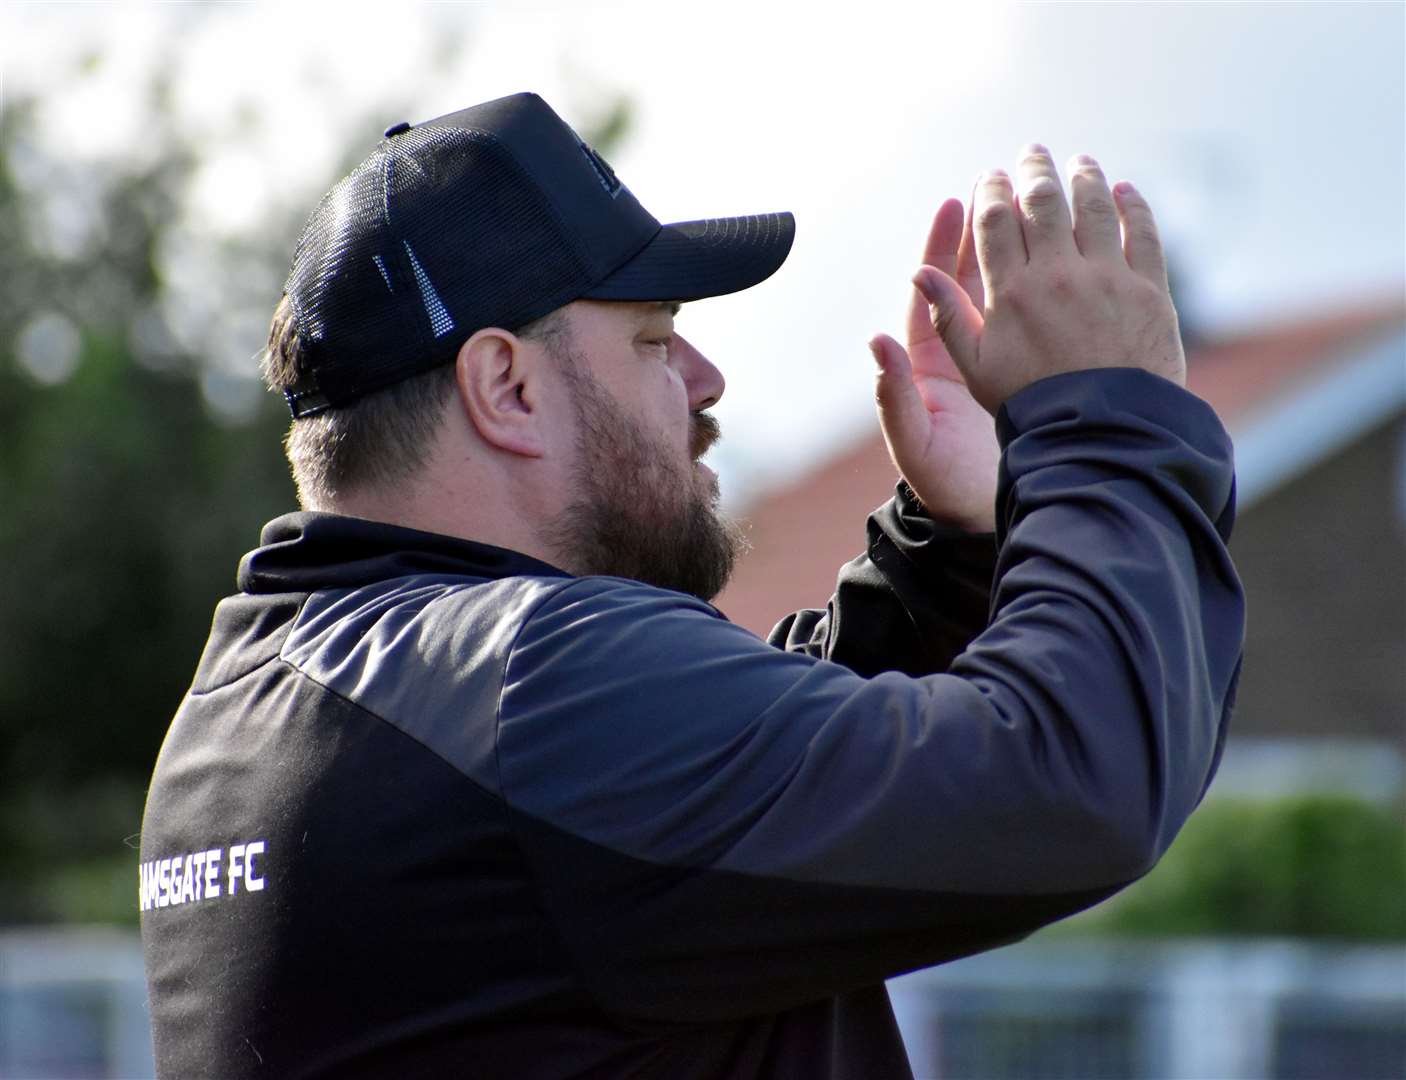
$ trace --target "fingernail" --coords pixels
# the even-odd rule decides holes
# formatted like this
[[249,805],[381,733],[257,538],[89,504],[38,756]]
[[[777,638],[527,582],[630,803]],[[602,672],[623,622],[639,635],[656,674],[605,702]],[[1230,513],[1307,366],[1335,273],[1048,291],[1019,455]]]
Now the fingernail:
[[924,269],[915,273],[911,279],[913,284],[931,304],[937,292],[936,288],[931,279],[931,273]]
[[1116,183],[1112,190],[1115,195],[1124,196],[1135,193],[1136,189],[1132,183],[1125,180]]
[[1097,160],[1093,157],[1087,154],[1078,154],[1075,159],[1078,165],[1096,168],[1099,167]]
[[1037,142],[1030,142],[1023,149],[1022,156],[1038,155],[1049,156],[1049,151],[1044,145]]

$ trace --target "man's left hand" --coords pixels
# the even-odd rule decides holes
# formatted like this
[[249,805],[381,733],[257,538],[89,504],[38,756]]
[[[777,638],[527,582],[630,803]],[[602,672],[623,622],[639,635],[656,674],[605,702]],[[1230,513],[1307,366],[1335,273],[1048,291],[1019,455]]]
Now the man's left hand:
[[[991,414],[974,400],[936,330],[931,307],[915,287],[911,289],[907,320],[907,350],[886,334],[877,335],[869,344],[880,370],[876,393],[881,427],[894,464],[934,519],[951,522],[973,532],[993,531],[999,448]],[[973,241],[971,208],[964,213],[961,201],[950,198],[939,208],[928,237],[922,262],[945,271],[964,287],[978,311],[984,308],[983,286]]]

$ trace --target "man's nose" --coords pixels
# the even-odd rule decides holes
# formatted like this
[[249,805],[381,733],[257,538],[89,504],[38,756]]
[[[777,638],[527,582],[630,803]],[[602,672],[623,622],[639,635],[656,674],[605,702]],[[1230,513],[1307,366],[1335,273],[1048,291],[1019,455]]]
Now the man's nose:
[[687,390],[690,410],[696,412],[712,406],[720,399],[725,389],[725,381],[721,372],[698,350],[677,332],[674,336],[674,355],[676,367],[684,381]]

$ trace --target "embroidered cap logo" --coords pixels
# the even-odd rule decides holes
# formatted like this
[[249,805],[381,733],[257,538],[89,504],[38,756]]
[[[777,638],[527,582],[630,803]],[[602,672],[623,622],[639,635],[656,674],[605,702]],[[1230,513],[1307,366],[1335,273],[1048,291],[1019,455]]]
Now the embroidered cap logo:
[[584,141],[578,140],[578,145],[589,161],[603,187],[612,198],[616,198],[624,187],[610,166],[597,151]]

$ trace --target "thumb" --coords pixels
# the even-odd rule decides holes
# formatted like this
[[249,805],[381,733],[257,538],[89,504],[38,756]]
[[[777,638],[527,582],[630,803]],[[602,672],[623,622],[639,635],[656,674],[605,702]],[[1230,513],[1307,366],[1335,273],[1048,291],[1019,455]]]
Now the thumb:
[[906,350],[894,339],[885,334],[878,334],[870,341],[869,346],[879,370],[876,388],[876,395],[880,424],[894,462],[902,472],[905,463],[922,454],[930,437],[931,429],[929,413],[913,380],[912,366]]
[[934,327],[959,370],[966,376],[977,363],[984,320],[967,293],[958,282],[946,273],[930,265],[924,265],[914,274],[913,283],[930,306]]

